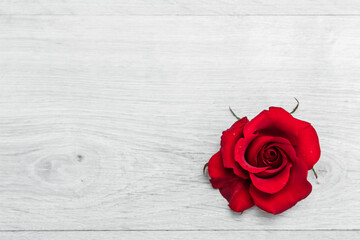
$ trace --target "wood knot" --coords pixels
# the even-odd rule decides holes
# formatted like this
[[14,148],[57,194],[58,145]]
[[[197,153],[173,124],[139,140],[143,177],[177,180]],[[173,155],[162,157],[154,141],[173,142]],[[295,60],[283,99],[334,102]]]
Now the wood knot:
[[[70,146],[68,147],[57,149],[47,149],[46,152],[42,151],[35,161],[33,162],[32,169],[33,175],[45,185],[49,185],[52,190],[59,189],[67,190],[74,189],[80,189],[92,182],[98,173],[100,160],[100,156],[90,150],[76,148],[76,150]],[[81,149],[81,154],[79,153]]]

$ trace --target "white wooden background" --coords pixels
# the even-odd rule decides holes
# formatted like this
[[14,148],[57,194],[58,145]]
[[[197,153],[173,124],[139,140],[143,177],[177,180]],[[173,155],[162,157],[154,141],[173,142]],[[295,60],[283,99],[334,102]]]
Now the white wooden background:
[[[272,0],[148,0],[98,0],[0,0],[0,239],[201,239],[305,239],[354,239],[359,237],[360,213],[360,2],[355,0]],[[313,186],[312,194],[290,210],[274,217],[254,207],[240,215],[229,210],[226,202],[202,174],[202,166],[218,150],[221,131],[229,127],[235,120],[228,111],[229,104],[240,116],[252,117],[272,104],[290,110],[295,106],[294,96],[301,101],[295,116],[312,123],[318,132],[323,154],[317,166],[318,180],[309,172],[309,180]]]

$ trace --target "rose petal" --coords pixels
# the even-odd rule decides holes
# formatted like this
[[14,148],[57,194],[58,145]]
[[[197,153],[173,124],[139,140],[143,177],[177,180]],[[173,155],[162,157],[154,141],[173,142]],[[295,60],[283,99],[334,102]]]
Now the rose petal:
[[208,171],[209,175],[211,178],[210,182],[211,182],[214,188],[218,188],[222,186],[224,181],[226,181],[235,176],[231,169],[228,169],[224,167],[222,161],[220,151],[219,151],[211,157],[208,163]]
[[238,212],[242,212],[247,209],[253,206],[255,204],[254,203],[249,193],[249,181],[243,180],[241,181],[243,182],[237,182],[233,187],[233,193],[230,201],[229,202],[229,206],[233,211]]
[[267,169],[269,167],[257,167],[250,164],[246,161],[245,157],[245,153],[248,146],[258,135],[259,134],[252,134],[244,138],[239,139],[235,146],[235,152],[234,157],[235,155],[235,161],[237,161],[243,169],[244,169],[250,172],[251,173],[258,173],[263,171]]
[[236,122],[227,130],[223,132],[221,139],[221,153],[223,161],[224,166],[228,168],[232,168],[235,174],[245,179],[249,179],[248,173],[241,168],[237,162],[235,162],[234,157],[234,151],[235,145],[238,139],[243,136],[243,129],[244,125],[248,122],[248,119],[245,117]]
[[273,177],[267,178],[263,178],[256,175],[257,174],[250,173],[250,178],[253,185],[258,189],[263,192],[272,194],[280,191],[287,184],[289,177],[290,169],[292,166],[291,162],[290,164],[289,162],[284,169],[275,176]]
[[277,144],[279,151],[286,155],[288,160],[294,163],[299,160],[295,150],[293,146],[289,144]]
[[260,131],[265,129],[269,130],[269,133],[275,133],[274,136],[279,136],[278,133],[281,133],[285,138],[290,140],[297,138],[299,129],[304,128],[311,124],[297,119],[293,117],[293,116],[283,109],[278,107],[270,107],[269,110],[264,110],[248,123],[244,128],[244,133],[245,137],[257,131]]
[[308,170],[312,169],[319,159],[321,154],[318,136],[314,128],[310,125],[309,126],[299,131],[298,142],[295,148],[298,156],[305,164]]
[[246,151],[245,156],[246,159],[249,163],[250,164],[254,166],[265,167],[265,165],[263,162],[259,162],[258,160],[259,154],[264,146],[265,144],[269,143],[270,140],[273,139],[273,136],[260,136],[256,138],[255,138],[248,147]]
[[281,158],[283,158],[280,166],[276,168],[269,168],[260,173],[256,173],[256,175],[262,178],[267,178],[272,177],[276,175],[286,167],[289,162],[286,155],[282,155]]
[[220,152],[218,152],[214,155],[213,155],[208,164],[208,169],[211,183],[214,188],[218,188],[223,197],[229,202],[229,206],[232,210],[237,212],[241,212],[253,206],[254,204],[250,196],[249,191],[249,181],[241,178],[234,174],[231,169],[224,168],[223,166]]
[[282,137],[277,137],[266,135],[260,135],[254,139],[248,147],[246,151],[246,160],[255,167],[257,163],[258,164],[257,166],[261,165],[258,160],[258,156],[261,151],[262,148],[267,144],[269,148],[273,146],[279,148],[283,149],[286,153],[289,152],[288,156],[295,157],[296,157],[296,154],[290,142],[286,139]]
[[229,179],[220,189],[219,187],[220,192],[225,199],[229,202],[229,206],[232,210],[237,212],[241,212],[253,206],[254,204],[249,193],[249,181],[238,177],[235,178]]
[[265,211],[275,214],[278,214],[292,207],[299,201],[307,197],[310,193],[312,188],[311,184],[307,180],[307,168],[300,163],[298,163],[293,165],[290,172],[290,176],[288,182],[284,188],[275,194],[271,194],[260,191],[255,186],[251,185],[249,190],[252,198],[256,206],[257,206]]
[[310,123],[294,118],[293,116],[283,109],[278,107],[270,107],[269,110],[265,110],[263,111],[248,123],[244,126],[244,139],[254,133],[259,131],[266,132],[265,134],[281,136],[290,140],[290,141],[294,147],[298,157],[305,165],[310,170],[320,157],[320,150],[319,141],[316,132]]

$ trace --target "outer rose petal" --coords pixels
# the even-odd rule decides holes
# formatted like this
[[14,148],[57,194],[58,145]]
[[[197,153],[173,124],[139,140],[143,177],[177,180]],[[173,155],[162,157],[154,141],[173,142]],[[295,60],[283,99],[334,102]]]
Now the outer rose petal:
[[246,125],[244,129],[244,133],[245,137],[254,132],[262,130],[267,129],[274,131],[275,135],[279,135],[276,133],[282,133],[286,138],[291,137],[289,138],[293,139],[297,137],[299,129],[304,128],[311,124],[306,122],[299,120],[295,118],[289,113],[282,108],[278,107],[270,107],[269,110],[264,110],[254,118]]
[[269,110],[264,110],[247,124],[244,128],[244,134],[245,138],[249,136],[257,131],[268,131],[269,134],[273,134],[278,136],[282,136],[290,140],[296,151],[300,161],[304,163],[308,170],[312,168],[313,166],[318,160],[320,156],[320,150],[319,141],[316,132],[310,123],[296,119],[293,116],[283,109],[278,107],[270,107]]
[[312,169],[315,164],[316,164],[320,157],[320,149],[319,140],[316,132],[314,128],[310,125],[309,126],[299,131],[298,145],[295,148],[298,156],[304,163],[307,167],[308,170]]
[[237,176],[233,173],[231,169],[227,169],[223,167],[223,165],[220,152],[218,152],[214,155],[213,155],[208,164],[208,169],[211,183],[214,188],[219,188],[220,192],[223,196],[229,202],[229,206],[232,210],[237,212],[241,212],[253,206],[254,204],[250,196],[249,191],[249,181],[243,179]]
[[209,175],[211,178],[210,182],[211,182],[214,188],[220,188],[225,180],[229,180],[231,178],[235,177],[235,176],[231,169],[228,169],[224,167],[222,161],[220,151],[219,151],[211,157],[208,163],[208,169]]
[[242,169],[238,163],[234,161],[234,151],[235,145],[239,138],[243,136],[243,129],[245,124],[248,123],[248,119],[245,117],[236,122],[227,130],[223,132],[221,139],[221,153],[223,161],[224,166],[227,168],[232,168],[235,174],[245,179],[248,179],[249,177],[248,173]]
[[300,164],[294,164],[290,172],[290,176],[287,185],[280,191],[274,194],[265,193],[257,189],[255,186],[251,185],[249,190],[252,198],[256,206],[257,206],[265,211],[275,214],[278,214],[292,207],[299,201],[307,197],[310,193],[312,189],[311,184],[307,180],[307,169]]
[[236,183],[233,187],[233,192],[231,200],[229,202],[229,206],[233,211],[238,212],[242,212],[247,209],[255,205],[249,193],[249,181],[243,180],[241,178],[241,183],[240,181]]

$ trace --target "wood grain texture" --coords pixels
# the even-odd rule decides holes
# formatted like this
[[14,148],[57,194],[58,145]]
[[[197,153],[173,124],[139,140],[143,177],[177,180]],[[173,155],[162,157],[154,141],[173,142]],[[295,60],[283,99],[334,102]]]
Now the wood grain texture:
[[318,0],[297,0],[296,2],[289,0],[275,0],[271,1],[263,0],[169,0],[104,0],[100,1],[96,0],[39,0],[35,1],[23,0],[4,0],[0,2],[0,15],[120,15],[124,16],[139,15],[189,15],[193,16],[204,15],[216,16],[223,15],[325,15],[360,15],[360,2],[356,0],[334,0],[330,1]]
[[[80,1],[63,5],[49,1],[27,2],[29,8],[19,7],[22,1],[2,1],[0,23],[0,229],[0,239],[114,239],[120,237],[126,239],[156,238],[233,239],[235,235],[263,239],[287,238],[302,239],[310,236],[319,239],[357,238],[359,234],[360,218],[360,163],[359,159],[360,51],[360,17],[353,16],[80,16],[90,14],[109,15],[134,15],[215,14],[204,2],[192,5],[190,9],[174,4],[173,9],[168,9],[165,1],[160,10],[155,7],[150,9],[129,4],[126,11],[113,2],[98,6]],[[322,151],[321,160],[316,166],[319,177],[317,181],[310,172],[308,177],[314,189],[309,197],[287,212],[274,216],[261,211],[255,207],[240,215],[229,211],[226,202],[202,174],[202,165],[218,150],[221,132],[235,121],[228,111],[229,104],[241,116],[253,117],[262,110],[272,105],[292,109],[295,104],[294,95],[300,100],[300,107],[294,116],[312,123],[319,134]],[[351,9],[343,3],[336,13],[355,13],[357,5],[354,1]],[[277,11],[270,7],[265,13],[294,13],[288,6]],[[116,230],[121,232],[66,232],[66,230]],[[75,15],[79,16],[16,16],[16,14]],[[316,14],[329,12],[308,8]],[[233,14],[220,9],[216,14]],[[334,1],[325,6],[332,10]],[[245,11],[251,14],[264,14],[260,12]],[[303,13],[300,6],[295,14]]]
[[51,239],[55,240],[66,239],[89,240],[108,240],[127,239],[131,240],[136,239],[164,240],[171,239],[178,240],[187,239],[202,240],[200,239],[216,240],[221,239],[225,240],[244,239],[262,239],[267,240],[290,239],[298,240],[307,239],[327,240],[348,239],[356,239],[360,236],[359,232],[329,231],[255,231],[205,231],[192,231],[188,232],[180,231],[138,231],[103,232],[105,231],[97,232],[91,232],[84,231],[86,232],[0,232],[1,239],[22,240],[34,239],[39,240],[46,240]]

